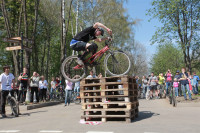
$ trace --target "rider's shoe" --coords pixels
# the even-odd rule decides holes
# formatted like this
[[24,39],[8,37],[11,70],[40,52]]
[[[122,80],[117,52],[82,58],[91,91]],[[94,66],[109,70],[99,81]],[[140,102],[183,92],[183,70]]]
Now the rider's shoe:
[[78,65],[74,67],[72,68],[74,69],[79,69],[83,68],[84,65]]

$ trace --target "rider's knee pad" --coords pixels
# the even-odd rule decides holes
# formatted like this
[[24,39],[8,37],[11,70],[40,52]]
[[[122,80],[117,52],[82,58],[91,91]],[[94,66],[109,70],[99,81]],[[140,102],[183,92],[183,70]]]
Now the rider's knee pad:
[[97,44],[95,43],[91,43],[90,47],[89,45],[88,48],[89,52],[92,52],[93,54],[96,53],[96,52],[98,48]]

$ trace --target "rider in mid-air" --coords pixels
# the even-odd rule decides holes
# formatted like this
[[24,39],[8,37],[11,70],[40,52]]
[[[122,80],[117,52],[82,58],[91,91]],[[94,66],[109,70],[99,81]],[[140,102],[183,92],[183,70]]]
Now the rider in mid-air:
[[84,64],[83,62],[85,57],[91,52],[93,54],[95,54],[98,48],[97,44],[93,42],[91,43],[87,43],[91,40],[93,40],[99,42],[110,39],[109,37],[103,38],[97,38],[97,36],[104,35],[104,29],[106,29],[109,34],[112,35],[112,30],[108,28],[104,25],[98,22],[97,21],[94,25],[87,28],[78,33],[77,34],[71,41],[70,44],[70,46],[73,50],[78,51],[83,51],[85,52],[81,55],[78,55],[78,58],[77,63],[81,66],[85,65]]

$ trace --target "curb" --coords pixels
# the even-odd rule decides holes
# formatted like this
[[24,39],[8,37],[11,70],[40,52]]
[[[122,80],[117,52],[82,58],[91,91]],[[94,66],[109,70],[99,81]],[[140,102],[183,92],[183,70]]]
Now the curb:
[[29,105],[27,106],[27,110],[30,110],[44,107],[56,105],[64,102],[65,101],[58,101],[54,102],[50,102],[38,104],[33,105]]

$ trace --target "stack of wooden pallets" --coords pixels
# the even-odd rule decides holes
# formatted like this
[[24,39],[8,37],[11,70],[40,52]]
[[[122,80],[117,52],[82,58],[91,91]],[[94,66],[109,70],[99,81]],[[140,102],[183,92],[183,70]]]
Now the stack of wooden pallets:
[[80,97],[81,95],[82,111],[81,118],[85,120],[86,121],[99,121],[103,122],[112,121],[121,121],[130,123],[135,117],[138,117],[138,109],[139,103],[137,97],[138,93],[137,86],[135,79],[135,78],[127,76],[123,76],[121,77],[107,77],[99,79],[100,78],[83,79],[81,82]]

